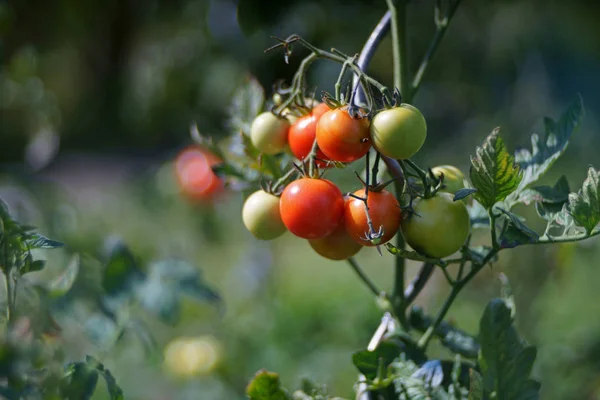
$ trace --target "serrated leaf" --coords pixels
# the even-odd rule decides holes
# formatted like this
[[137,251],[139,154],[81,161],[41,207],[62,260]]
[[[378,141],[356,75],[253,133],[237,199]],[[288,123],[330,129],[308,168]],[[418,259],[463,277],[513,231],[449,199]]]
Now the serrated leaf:
[[579,95],[575,100],[561,116],[557,123],[549,118],[545,118],[544,122],[545,126],[545,133],[542,139],[536,133],[531,136],[532,150],[522,149],[515,152],[515,160],[521,168],[523,172],[523,178],[517,191],[519,193],[538,180],[563,153],[567,147],[571,136],[579,126],[584,113],[582,100]]
[[28,233],[26,241],[30,247],[30,248],[35,249],[37,248],[42,249],[52,249],[62,247],[65,245],[60,242],[50,239],[38,233]]
[[599,171],[590,166],[585,180],[581,189],[576,193],[569,194],[569,210],[576,224],[582,227],[586,230],[587,234],[591,234],[600,221],[600,176]]
[[257,372],[246,388],[246,393],[251,400],[288,400],[290,397],[286,391],[281,386],[280,379],[278,374],[263,369]]
[[566,177],[562,175],[554,186],[539,186],[524,190],[519,196],[518,201],[527,205],[533,203],[542,202],[548,204],[561,205],[568,201],[568,197],[570,192],[569,184]]
[[522,178],[521,172],[518,166],[514,164],[514,160],[507,150],[497,128],[488,136],[482,146],[476,149],[476,156],[471,158],[470,178],[473,185],[477,192],[473,195],[482,205],[485,208],[489,210],[496,202],[504,200],[509,195],[517,188]]
[[240,86],[234,95],[230,106],[228,110],[229,115],[228,126],[232,134],[237,134],[241,132],[246,135],[249,135],[252,122],[257,115],[261,112],[265,99],[264,91],[262,87],[255,78],[249,76],[244,84]]
[[493,299],[486,307],[480,322],[480,340],[481,344],[480,363],[483,374],[484,392],[489,395],[495,393],[496,398],[510,400],[520,399],[523,393],[531,392],[529,376],[536,356],[535,348],[531,346],[524,346],[514,327],[510,309],[503,299]]
[[92,397],[96,389],[98,378],[98,371],[83,362],[76,362],[68,365],[64,376],[61,382],[61,393],[63,398],[70,399],[76,399],[87,400]]
[[374,351],[370,351],[366,349],[355,352],[352,356],[352,360],[357,369],[368,379],[375,379],[380,363],[380,358],[385,366],[390,364],[402,353],[402,348],[395,343],[387,341],[382,341]]
[[458,201],[463,199],[475,193],[477,190],[473,188],[463,188],[455,192],[454,196],[453,201]]
[[520,245],[536,243],[539,239],[539,234],[528,227],[514,214],[501,208],[496,208],[508,217],[508,223],[506,228],[502,233],[499,239],[501,248],[513,248]]
[[412,377],[422,380],[428,388],[434,388],[439,387],[442,383],[444,379],[444,373],[442,367],[442,363],[438,360],[430,360],[421,365],[419,369],[412,374]]
[[[426,382],[419,373],[420,368],[411,360],[407,360],[402,358],[391,363],[392,370],[395,377],[393,383],[399,400],[448,400],[449,396],[442,386],[437,385],[433,386]],[[438,368],[436,380],[440,372]]]
[[71,289],[76,279],[79,272],[80,262],[79,255],[75,254],[71,259],[67,267],[56,277],[47,284],[47,289],[50,296],[55,298],[63,296]]
[[102,367],[99,371],[106,383],[109,394],[111,400],[124,400],[124,395],[123,391],[117,383],[116,379],[108,369]]

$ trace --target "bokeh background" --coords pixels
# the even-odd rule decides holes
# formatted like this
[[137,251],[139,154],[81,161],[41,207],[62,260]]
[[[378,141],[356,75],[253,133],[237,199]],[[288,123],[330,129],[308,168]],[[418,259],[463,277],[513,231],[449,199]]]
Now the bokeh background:
[[[287,66],[279,52],[262,53],[275,42],[270,37],[297,33],[322,48],[335,47],[350,54],[357,53],[385,10],[385,1],[141,0],[74,1],[0,0],[0,195],[23,222],[38,225],[43,233],[69,244],[64,250],[47,254],[49,268],[41,276],[51,276],[63,269],[71,253],[83,254],[81,281],[94,276],[95,258],[108,238],[120,237],[143,262],[175,256],[191,261],[223,299],[223,308],[185,303],[180,321],[170,325],[146,318],[161,354],[172,340],[189,336],[202,343],[204,366],[193,378],[178,377],[157,357],[147,358],[135,339],[112,346],[87,337],[85,317],[62,320],[67,356],[74,359],[88,353],[100,355],[130,399],[241,399],[247,381],[260,367],[279,372],[286,387],[296,387],[302,377],[314,378],[339,396],[352,397],[356,372],[351,364],[351,352],[365,347],[381,315],[369,292],[356,280],[346,263],[322,260],[302,241],[289,235],[270,243],[259,242],[244,230],[239,212],[243,198],[231,192],[214,204],[190,204],[177,195],[169,163],[181,149],[190,144],[189,125],[195,120],[201,133],[218,138],[228,134],[225,124],[230,99],[251,74],[268,90],[277,79],[289,81],[305,53],[298,47]],[[499,125],[509,149],[530,145],[530,133],[543,131],[543,116],[556,117],[579,92],[587,109],[585,119],[564,156],[544,180],[549,184],[565,173],[574,189],[582,183],[588,163],[599,167],[600,47],[600,3],[532,0],[526,1],[465,1],[460,7],[414,102],[428,119],[428,140],[415,160],[424,165],[453,164],[468,171],[469,156],[491,130]],[[498,273],[504,272],[512,283],[518,310],[518,327],[526,339],[539,347],[534,375],[543,381],[543,399],[600,399],[600,295],[596,287],[600,279],[600,242],[597,238],[583,243],[548,247],[522,248],[503,253],[494,268],[483,272],[450,310],[449,317],[468,332],[477,333],[479,317],[487,300],[499,293]],[[433,0],[421,0],[409,4],[409,48],[411,71],[415,71],[433,33]],[[381,288],[391,288],[393,256],[365,248],[357,258]],[[332,90],[340,66],[321,60],[310,70],[309,81],[319,92]],[[385,83],[392,84],[391,46],[385,40],[368,71]],[[434,313],[448,289],[437,275],[417,303]],[[95,398],[107,397],[103,388]],[[409,263],[410,274],[418,267]]]

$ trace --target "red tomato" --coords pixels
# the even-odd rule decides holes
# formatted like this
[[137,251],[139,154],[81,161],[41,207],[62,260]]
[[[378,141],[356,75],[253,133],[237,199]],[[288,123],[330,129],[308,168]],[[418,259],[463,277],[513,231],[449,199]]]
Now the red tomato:
[[346,108],[338,108],[327,112],[318,120],[316,131],[316,136],[319,147],[327,157],[333,160],[341,162],[351,162],[362,158],[369,150],[371,146],[369,130],[369,123],[367,118],[360,118],[354,119],[348,113]]
[[282,193],[280,200],[280,211],[283,222],[289,231],[299,237],[306,239],[315,239],[322,238],[332,233],[337,227],[344,213],[344,198],[339,188],[329,180],[322,179],[302,178],[289,184]]
[[[377,233],[382,226],[383,230],[383,234],[378,244],[382,244],[387,242],[393,238],[399,229],[401,220],[401,210],[398,202],[394,195],[386,190],[378,192],[369,191],[368,198],[369,213],[375,233]],[[376,246],[367,237],[369,229],[364,201],[351,197],[345,205],[344,217],[346,229],[352,238],[358,243],[364,246]],[[354,195],[364,198],[366,190],[362,189],[354,192]]]
[[212,198],[223,190],[223,183],[210,168],[221,161],[218,157],[206,150],[199,147],[192,146],[187,148],[180,152],[175,161],[175,171],[178,183],[183,194],[191,200],[208,200]]
[[[323,114],[331,109],[326,104],[322,103],[312,109],[312,113],[300,118],[293,123],[288,132],[288,142],[290,148],[295,157],[302,161],[308,156],[312,148],[316,135],[316,130],[317,122]],[[328,159],[322,151],[318,149],[317,154],[317,158],[320,160],[326,160]],[[328,162],[317,161],[317,166],[322,167],[326,167]]]
[[353,238],[348,233],[345,227],[345,223],[343,217],[336,229],[330,234],[323,238],[309,240],[310,245],[320,256],[333,260],[344,260],[353,256],[361,250],[363,246],[355,242]]

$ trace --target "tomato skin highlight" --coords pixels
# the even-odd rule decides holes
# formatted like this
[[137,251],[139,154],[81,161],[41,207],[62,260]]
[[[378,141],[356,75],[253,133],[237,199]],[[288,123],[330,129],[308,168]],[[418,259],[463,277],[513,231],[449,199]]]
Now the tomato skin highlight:
[[328,111],[320,118],[317,124],[316,136],[319,147],[328,158],[336,161],[348,163],[360,159],[369,151],[371,144],[369,133],[369,122],[367,118],[352,118],[345,107]]
[[470,232],[470,220],[466,205],[461,201],[453,201],[453,195],[449,193],[438,192],[434,197],[426,199],[418,199],[413,203],[414,213],[406,219],[402,221],[401,226],[402,233],[408,244],[417,251],[430,257],[441,258],[451,255],[461,248]]
[[403,103],[400,106],[379,112],[372,120],[370,128],[370,134],[373,146],[383,155],[396,159],[408,159],[418,152],[424,143],[427,135],[427,127],[425,119],[419,110],[412,105]]
[[[288,141],[290,149],[296,158],[302,161],[310,154],[316,135],[316,130],[317,124],[321,116],[329,110],[329,108],[326,104],[322,103],[312,110],[311,114],[301,117],[292,124],[288,132]],[[328,158],[319,148],[317,151],[317,166],[323,168],[328,166],[327,162]]]
[[261,153],[273,155],[284,151],[287,145],[287,134],[290,124],[286,118],[280,118],[272,113],[270,112],[263,112],[256,117],[253,121],[251,127],[250,137],[253,144]]
[[195,146],[189,146],[181,151],[177,156],[174,165],[174,170],[178,184],[183,195],[190,200],[195,201],[205,201],[210,200],[223,192],[224,186],[223,181],[212,171],[211,167],[221,162],[219,158],[209,151],[201,147]]
[[432,168],[432,171],[435,176],[439,178],[443,173],[444,177],[444,183],[445,187],[441,191],[450,193],[455,194],[459,190],[465,188],[465,178],[463,173],[457,167],[450,165],[443,165]]
[[308,241],[313,250],[323,257],[332,260],[345,260],[355,255],[364,247],[355,242],[346,230],[344,220],[342,219],[335,230],[330,234],[320,239],[313,239]]
[[[386,190],[378,192],[369,191],[368,198],[369,214],[371,218],[374,231],[377,233],[380,227],[383,226],[383,234],[378,244],[384,244],[393,238],[396,234],[400,226],[401,216],[401,209],[398,201],[392,193]],[[370,240],[366,239],[369,229],[364,201],[354,198],[349,198],[345,205],[344,216],[346,230],[350,235],[354,241],[362,245],[371,247],[376,246]],[[365,198],[365,190],[361,189],[353,193],[356,196]]]
[[258,190],[249,196],[244,203],[242,210],[242,218],[245,226],[257,239],[264,240],[272,240],[284,234],[287,230],[281,218],[280,211],[280,199],[276,196],[262,190]]
[[284,190],[280,199],[280,207],[281,217],[288,230],[297,236],[306,239],[319,239],[331,234],[337,227],[343,215],[344,209],[344,201],[343,196],[339,188],[329,180],[308,178],[301,178],[289,184]]

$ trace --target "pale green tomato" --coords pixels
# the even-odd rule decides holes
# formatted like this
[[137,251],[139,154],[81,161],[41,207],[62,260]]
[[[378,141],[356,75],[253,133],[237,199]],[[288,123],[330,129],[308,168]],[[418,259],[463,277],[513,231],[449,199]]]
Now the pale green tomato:
[[256,117],[252,123],[251,128],[250,137],[253,144],[261,153],[270,154],[276,154],[285,150],[287,146],[287,133],[291,123],[285,118],[280,118],[270,112],[264,112]]
[[261,240],[272,240],[284,234],[287,230],[281,218],[280,211],[280,198],[262,190],[259,190],[250,195],[246,200],[243,206],[242,213],[242,218],[245,226],[255,237]]
[[439,192],[429,199],[418,199],[413,203],[414,213],[401,222],[401,231],[407,243],[415,250],[430,257],[439,258],[447,257],[460,249],[464,243],[470,231],[470,220],[466,205],[461,201],[453,201],[453,195]]
[[455,194],[459,190],[465,188],[465,178],[463,173],[459,169],[454,166],[448,165],[444,165],[440,166],[437,166],[431,169],[434,175],[439,178],[443,173],[444,177],[444,182],[445,188],[441,191]]
[[412,105],[403,103],[400,106],[379,112],[373,119],[370,126],[370,133],[373,146],[383,155],[396,159],[407,159],[416,154],[425,142],[427,132],[427,128],[425,119],[419,110]]

